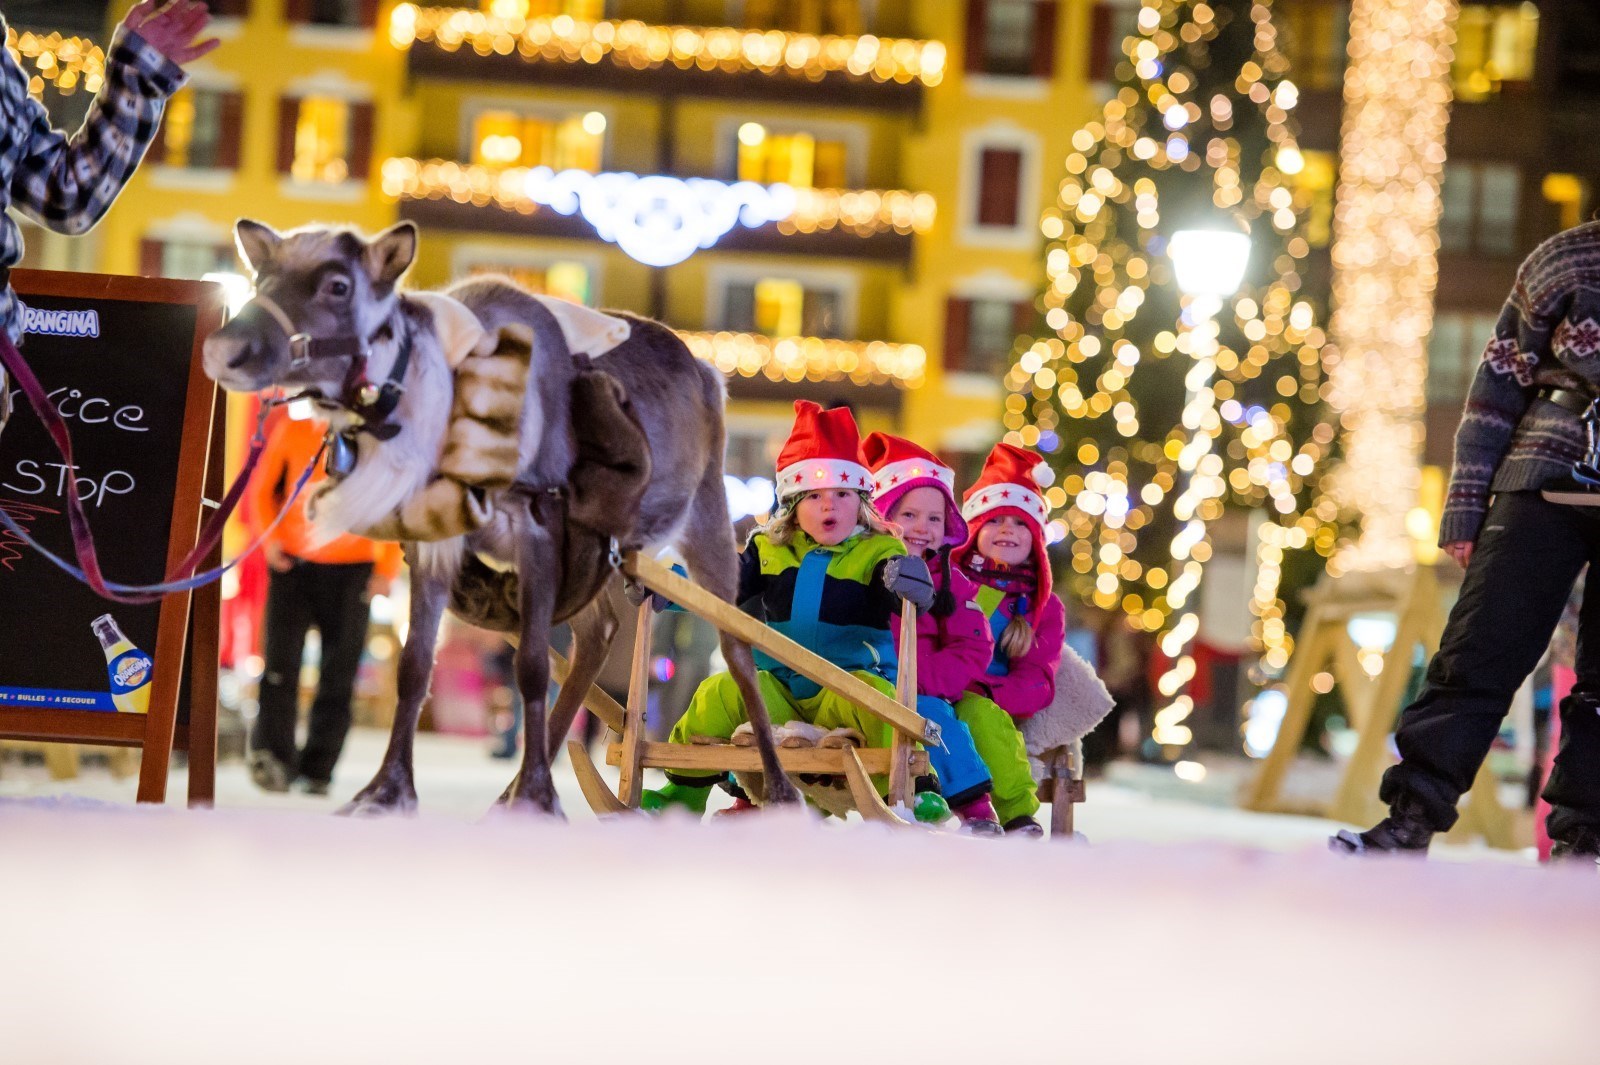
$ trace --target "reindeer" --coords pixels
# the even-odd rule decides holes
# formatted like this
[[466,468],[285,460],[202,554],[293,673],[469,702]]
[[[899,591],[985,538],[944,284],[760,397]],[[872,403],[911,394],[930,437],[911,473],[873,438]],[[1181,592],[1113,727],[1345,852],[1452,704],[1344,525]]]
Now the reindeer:
[[[577,460],[571,398],[580,369],[569,355],[559,325],[540,301],[501,277],[457,283],[445,292],[467,306],[490,334],[507,326],[531,329],[533,352],[519,432],[516,482],[493,498],[494,517],[479,531],[438,541],[405,544],[411,575],[410,630],[399,660],[399,700],[388,748],[372,781],[355,796],[345,813],[414,810],[413,738],[432,675],[438,630],[446,608],[469,622],[507,632],[517,644],[516,675],[527,713],[521,769],[499,801],[509,808],[561,816],[549,764],[611,648],[619,621],[599,591],[615,567],[572,563],[555,498],[566,490]],[[252,299],[203,345],[207,374],[229,391],[297,390],[317,398],[335,432],[355,430],[355,467],[317,502],[317,521],[333,530],[367,528],[423,488],[437,464],[453,398],[452,376],[429,305],[397,287],[417,254],[418,230],[405,221],[369,240],[349,228],[309,227],[280,234],[265,224],[243,219],[235,227],[236,243],[256,282]],[[632,336],[593,363],[625,391],[648,449],[648,472],[632,523],[631,546],[677,547],[695,581],[731,603],[736,591],[738,558],[723,481],[725,387],[715,369],[696,359],[668,327],[624,314]],[[800,796],[780,768],[749,647],[723,634],[721,648],[749,711],[765,773],[766,803],[797,804]],[[546,719],[549,629],[566,619],[575,633],[570,673]]]

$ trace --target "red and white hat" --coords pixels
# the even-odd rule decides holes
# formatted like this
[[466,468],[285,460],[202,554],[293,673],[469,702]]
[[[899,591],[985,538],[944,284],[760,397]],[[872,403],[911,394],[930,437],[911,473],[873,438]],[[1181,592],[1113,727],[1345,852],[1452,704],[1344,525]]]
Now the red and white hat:
[[797,400],[795,424],[778,457],[776,493],[780,501],[792,496],[816,490],[832,488],[871,492],[872,476],[865,464],[858,429],[850,411],[843,407],[827,410],[810,400]]
[[970,536],[958,553],[961,564],[972,565],[980,528],[989,521],[1006,516],[1022,519],[1030,530],[1038,591],[1029,609],[1035,618],[1051,591],[1051,573],[1045,530],[1049,509],[1040,490],[1054,482],[1054,472],[1036,453],[1002,441],[993,448],[978,479],[964,495],[963,515],[970,524]]
[[879,432],[872,432],[863,443],[862,450],[873,476],[873,500],[880,513],[888,515],[905,493],[920,487],[936,487],[946,499],[945,542],[951,546],[958,546],[967,540],[968,528],[954,494],[955,472],[913,441]]

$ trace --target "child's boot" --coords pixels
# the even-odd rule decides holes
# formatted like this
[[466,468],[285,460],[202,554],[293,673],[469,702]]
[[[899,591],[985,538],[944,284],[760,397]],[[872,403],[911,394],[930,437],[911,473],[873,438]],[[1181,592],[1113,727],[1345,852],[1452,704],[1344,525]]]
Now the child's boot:
[[1045,831],[1042,825],[1034,818],[1030,816],[1019,816],[1005,823],[1004,831],[1007,836],[1016,836],[1024,838],[1039,838],[1045,836]]
[[976,799],[961,806],[955,810],[962,823],[962,831],[977,836],[1003,836],[1004,831],[994,810],[988,794],[983,794]]
[[646,789],[641,795],[641,809],[650,813],[661,813],[676,807],[698,816],[703,816],[711,789],[711,784],[700,786],[670,781],[660,789]]
[[1417,855],[1426,855],[1435,829],[1423,806],[1408,794],[1400,794],[1391,805],[1389,815],[1372,828],[1359,833],[1343,829],[1329,840],[1330,849],[1337,853],[1359,854],[1382,853],[1407,853]]
[[720,820],[726,818],[735,818],[745,815],[759,812],[760,808],[743,795],[738,795],[732,805],[716,812],[713,816],[713,820]]

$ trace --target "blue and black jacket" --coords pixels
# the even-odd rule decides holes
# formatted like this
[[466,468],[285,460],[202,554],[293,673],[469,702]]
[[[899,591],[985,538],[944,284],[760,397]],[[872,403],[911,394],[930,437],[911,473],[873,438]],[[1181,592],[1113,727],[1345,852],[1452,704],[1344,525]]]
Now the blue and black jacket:
[[[902,541],[888,534],[860,533],[833,547],[824,546],[797,530],[788,546],[777,546],[759,532],[752,537],[741,557],[739,604],[782,634],[847,671],[868,671],[895,680],[896,648],[890,621],[900,610],[900,600],[884,585],[883,574],[889,559],[907,554]],[[811,698],[820,692],[820,686],[756,649],[757,668],[771,672],[798,698]]]

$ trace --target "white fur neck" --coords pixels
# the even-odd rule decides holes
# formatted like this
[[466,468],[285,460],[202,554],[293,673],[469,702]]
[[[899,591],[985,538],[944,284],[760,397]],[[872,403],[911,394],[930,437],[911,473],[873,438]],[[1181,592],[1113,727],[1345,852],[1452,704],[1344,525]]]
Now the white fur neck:
[[[389,441],[381,441],[369,434],[358,434],[358,460],[351,474],[321,490],[312,502],[314,537],[329,540],[349,531],[359,533],[384,519],[425,486],[439,464],[453,400],[453,378],[437,339],[431,330],[417,328],[413,320],[403,327],[414,330],[412,357],[400,403],[389,418],[401,431]],[[398,337],[374,351],[374,376],[381,366],[385,375],[398,353]],[[342,412],[332,422],[336,430],[350,417]]]

